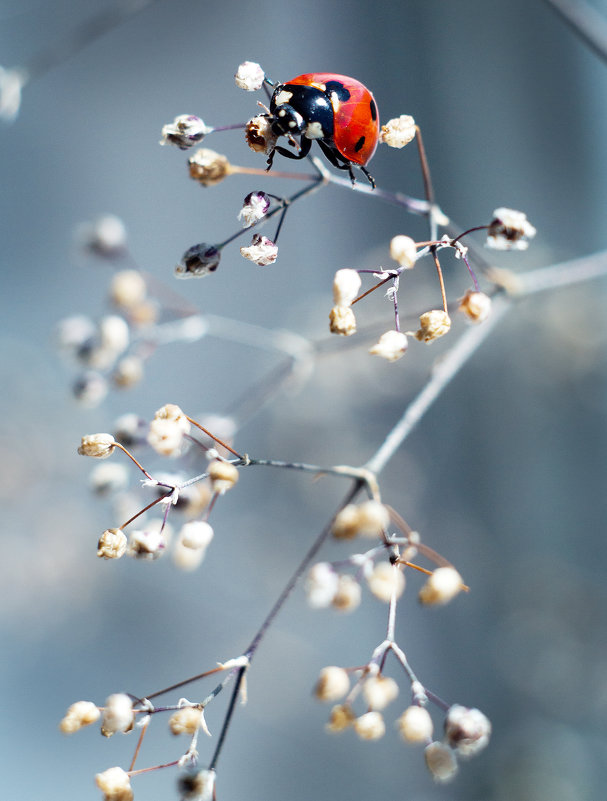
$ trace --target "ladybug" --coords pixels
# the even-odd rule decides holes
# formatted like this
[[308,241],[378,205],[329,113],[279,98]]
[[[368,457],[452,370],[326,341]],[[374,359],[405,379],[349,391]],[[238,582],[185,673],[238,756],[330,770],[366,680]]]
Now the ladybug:
[[[351,179],[355,183],[354,166],[360,168],[374,189],[376,183],[365,167],[376,150],[379,136],[379,118],[376,102],[371,92],[360,82],[347,76],[330,73],[310,73],[300,75],[286,83],[273,85],[273,92],[270,103],[269,115],[272,131],[276,136],[287,136],[290,143],[299,148],[297,153],[280,146],[275,147],[268,160],[268,171],[271,167],[275,151],[290,159],[303,159],[309,154],[313,139],[317,141],[325,156],[333,166],[348,171]],[[293,138],[300,135],[299,145]]]

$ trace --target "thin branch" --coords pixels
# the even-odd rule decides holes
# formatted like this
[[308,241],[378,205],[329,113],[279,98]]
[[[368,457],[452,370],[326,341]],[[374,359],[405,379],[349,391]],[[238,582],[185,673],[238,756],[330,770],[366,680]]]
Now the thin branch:
[[597,55],[604,61],[607,61],[607,19],[586,0],[545,0],[562,18],[570,29]]
[[143,11],[147,7],[159,0],[123,0],[111,7],[100,10],[93,16],[85,20],[63,39],[52,44],[48,48],[32,58],[25,68],[28,80],[33,79],[45,74],[51,69],[63,63],[90,44],[119,25],[128,18]]
[[[499,295],[494,300],[491,316],[481,325],[468,329],[437,364],[429,381],[410,404],[377,451],[365,464],[365,468],[378,475],[451,380],[490,334],[511,306],[514,296]],[[607,275],[607,251],[602,251],[591,255],[516,276],[517,291],[516,297],[521,298],[537,293],[575,284]]]
[[607,250],[599,252],[521,274],[516,274],[517,294],[524,296],[531,295],[539,292],[552,290],[607,276]]
[[491,315],[485,322],[480,325],[467,330],[435,366],[434,371],[428,382],[407,408],[401,418],[390,432],[378,450],[366,463],[365,467],[377,475],[382,470],[443,390],[477,349],[486,339],[511,306],[509,299],[500,295],[494,302]]

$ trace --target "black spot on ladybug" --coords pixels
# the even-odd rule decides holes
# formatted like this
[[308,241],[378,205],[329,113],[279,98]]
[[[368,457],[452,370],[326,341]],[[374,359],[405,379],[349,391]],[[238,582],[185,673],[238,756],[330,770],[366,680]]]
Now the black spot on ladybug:
[[333,80],[326,83],[326,93],[330,95],[331,93],[335,93],[339,101],[343,103],[350,99],[351,93],[342,82]]
[[357,142],[356,143],[354,147],[355,152],[359,152],[362,148],[364,146],[365,140],[365,136],[361,136]]
[[370,111],[372,120],[374,121],[376,120],[378,115],[377,112],[377,107],[375,102],[374,99],[371,99],[370,104]]

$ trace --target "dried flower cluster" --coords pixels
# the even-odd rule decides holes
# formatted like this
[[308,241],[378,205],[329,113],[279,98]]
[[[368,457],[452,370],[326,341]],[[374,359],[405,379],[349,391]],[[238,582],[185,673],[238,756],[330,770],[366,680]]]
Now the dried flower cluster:
[[[422,542],[422,537],[382,501],[376,475],[369,469],[314,466],[252,458],[233,449],[234,421],[216,416],[208,427],[189,416],[175,403],[166,403],[149,423],[129,414],[116,423],[113,432],[84,435],[77,453],[97,460],[90,482],[96,493],[123,500],[129,495],[129,516],[116,512],[117,522],[98,537],[97,556],[111,562],[126,556],[152,563],[169,552],[178,568],[190,571],[199,567],[216,534],[210,522],[215,508],[237,483],[242,469],[261,464],[320,473],[329,472],[354,480],[356,488],[322,536],[334,538],[336,548],[359,547],[332,562],[305,557],[277,608],[302,576],[309,607],[351,614],[365,601],[379,601],[387,619],[387,634],[356,669],[330,665],[322,669],[313,691],[318,700],[332,704],[326,728],[333,734],[351,729],[361,740],[376,741],[395,729],[405,743],[423,746],[426,765],[436,782],[449,781],[456,773],[459,759],[475,755],[487,745],[492,727],[481,711],[443,701],[420,681],[395,638],[395,622],[401,611],[406,588],[413,587],[421,606],[443,606],[468,589],[456,568]],[[405,234],[395,234],[387,247],[393,266],[333,268],[333,304],[329,314],[330,332],[346,337],[358,334],[354,306],[382,286],[392,307],[393,321],[375,342],[358,332],[369,353],[394,363],[419,342],[429,344],[450,334],[460,316],[477,325],[490,318],[494,286],[486,270],[487,290],[482,290],[462,240],[483,229],[489,248],[523,250],[536,231],[522,212],[496,208],[488,224],[472,227],[457,236],[437,231],[451,224],[429,194],[408,208],[429,217],[430,238],[420,242]],[[125,229],[117,218],[106,217],[83,229],[80,236],[88,253],[114,262],[129,257],[129,266],[114,273],[107,297],[113,311],[96,322],[81,314],[63,321],[57,330],[60,347],[86,371],[78,380],[77,397],[92,404],[100,401],[111,385],[124,389],[144,379],[144,363],[161,344],[199,340],[210,323],[192,311],[188,301],[171,318],[162,298],[151,295],[151,284],[128,253]],[[220,751],[238,697],[246,699],[246,673],[267,628],[265,623],[244,653],[196,677],[221,676],[219,684],[201,700],[156,707],[147,699],[114,692],[101,708],[89,701],[74,702],[59,725],[66,735],[99,721],[103,736],[146,729],[159,713],[169,712],[168,730],[190,739],[184,754],[172,764],[182,769],[178,788],[183,799],[215,800],[216,754],[200,769],[197,737],[206,732],[205,709],[231,681],[234,693],[217,746]],[[223,242],[199,243],[187,248],[174,272],[179,279],[205,276],[218,270],[224,249],[245,231],[253,228],[250,244],[239,247],[242,257],[260,267],[271,267],[278,259],[277,241],[287,210],[304,195],[342,178],[313,158],[314,175],[306,177],[306,187],[285,198],[260,189],[249,192],[234,213],[243,227]],[[437,277],[440,294],[420,316],[418,330],[401,331],[399,296],[404,281],[411,285],[428,266]],[[265,175],[265,169],[236,167],[222,154],[204,147],[194,151],[188,160],[190,177],[207,189],[238,173]],[[162,127],[162,144],[187,150],[224,128],[206,125],[198,115],[184,113]],[[241,126],[250,149],[269,158],[286,151],[277,144],[281,132],[267,109]],[[415,140],[427,187],[431,185],[419,128],[411,116],[403,114],[381,126],[380,142],[397,149]],[[106,801],[131,801],[134,771],[112,766],[95,777]],[[288,355],[295,364],[316,357],[314,345],[295,335],[273,332],[261,345]],[[466,267],[471,285],[456,304],[448,301],[441,261],[450,255]],[[249,93],[271,85],[258,63],[244,62],[235,73],[236,85]],[[128,465],[143,474],[142,491],[149,494],[133,515]],[[169,459],[174,468],[162,473],[144,466],[150,459]],[[271,238],[257,231],[276,216],[276,230]],[[307,133],[286,136],[295,154]],[[186,684],[188,680],[151,695],[150,699]],[[386,674],[388,656],[394,658],[395,670]],[[363,280],[371,278],[374,285],[362,292]],[[318,128],[308,128],[309,138],[318,137]],[[407,294],[407,315],[414,316]],[[355,498],[364,488],[367,500]],[[197,475],[192,464],[203,464]]]

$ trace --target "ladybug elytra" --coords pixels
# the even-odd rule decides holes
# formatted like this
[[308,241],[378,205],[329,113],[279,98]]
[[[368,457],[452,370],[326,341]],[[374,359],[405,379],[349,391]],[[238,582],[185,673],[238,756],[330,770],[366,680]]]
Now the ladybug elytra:
[[277,145],[268,160],[270,170],[275,151],[290,159],[304,159],[308,154],[315,139],[329,162],[339,169],[347,170],[354,184],[355,180],[353,166],[359,167],[374,188],[376,183],[365,167],[374,153],[379,139],[379,119],[377,107],[372,93],[360,82],[350,77],[331,73],[311,73],[301,75],[286,83],[275,85],[270,103],[270,118],[273,134],[287,136],[292,144],[298,146],[293,136],[301,136],[297,153]]

